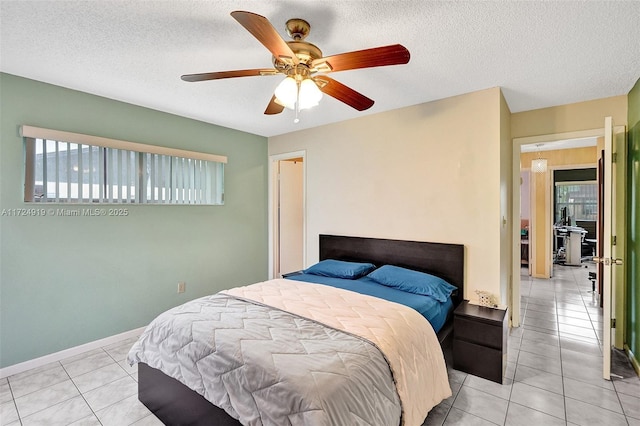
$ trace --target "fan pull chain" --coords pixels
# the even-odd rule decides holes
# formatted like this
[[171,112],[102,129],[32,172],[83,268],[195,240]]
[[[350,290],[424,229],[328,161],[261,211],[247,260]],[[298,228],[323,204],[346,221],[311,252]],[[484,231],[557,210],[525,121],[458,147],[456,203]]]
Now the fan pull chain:
[[296,81],[297,85],[296,101],[295,106],[295,113],[294,124],[296,124],[300,121],[299,119],[299,115],[300,107],[299,109],[300,103],[300,90],[301,82],[298,80]]

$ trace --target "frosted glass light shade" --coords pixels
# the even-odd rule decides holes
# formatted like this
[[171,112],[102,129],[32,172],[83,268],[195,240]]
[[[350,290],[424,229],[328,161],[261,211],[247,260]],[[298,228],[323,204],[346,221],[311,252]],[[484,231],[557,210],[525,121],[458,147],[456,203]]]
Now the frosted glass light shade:
[[297,92],[298,88],[295,79],[291,77],[286,77],[276,88],[274,93],[277,99],[278,103],[290,109],[294,109],[297,97]]
[[322,93],[314,81],[310,79],[305,79],[300,83],[299,107],[301,110],[311,108],[318,104],[322,97]]
[[295,109],[296,103],[298,99],[298,89],[299,91],[299,110],[306,109],[317,106],[322,97],[322,93],[314,81],[308,78],[301,81],[299,89],[295,79],[291,77],[286,77],[277,87],[274,92],[277,102],[289,109]]
[[531,171],[534,173],[543,173],[547,171],[547,160],[542,158],[538,158],[540,159],[536,159],[532,160],[531,167]]

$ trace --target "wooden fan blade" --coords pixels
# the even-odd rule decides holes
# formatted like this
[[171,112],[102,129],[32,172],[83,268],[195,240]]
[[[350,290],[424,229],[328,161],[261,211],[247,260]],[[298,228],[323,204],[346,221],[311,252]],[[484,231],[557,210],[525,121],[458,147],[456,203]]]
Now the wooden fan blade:
[[212,80],[228,78],[253,76],[274,75],[279,72],[275,69],[249,69],[247,70],[241,70],[216,72],[182,75],[180,79],[190,82],[194,82]]
[[409,63],[410,57],[410,53],[404,46],[397,44],[392,45],[350,52],[330,56],[316,59],[311,64],[312,68],[316,68],[320,72],[331,72],[373,67],[403,64]]
[[234,18],[271,52],[273,56],[287,63],[298,64],[299,60],[286,42],[282,38],[269,21],[263,16],[249,12],[243,11],[235,11],[230,14]]
[[359,111],[365,110],[371,107],[374,103],[374,101],[351,88],[325,75],[314,77],[314,79],[322,92],[350,106]]
[[281,113],[284,109],[285,107],[276,102],[276,97],[277,96],[273,95],[264,113],[266,115],[273,115]]

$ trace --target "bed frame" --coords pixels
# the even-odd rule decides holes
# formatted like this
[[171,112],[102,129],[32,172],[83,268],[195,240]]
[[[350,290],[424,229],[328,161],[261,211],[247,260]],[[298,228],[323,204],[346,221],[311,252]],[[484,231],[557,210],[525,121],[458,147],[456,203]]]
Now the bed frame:
[[[320,234],[319,239],[319,260],[332,259],[360,262],[370,262],[378,266],[388,264],[407,268],[436,275],[459,289],[452,295],[454,310],[464,298],[464,246],[457,244],[438,243],[384,239],[327,235]],[[438,333],[438,338],[443,348],[449,346],[451,342],[453,326],[451,317]]]
[[[453,294],[454,308],[464,299],[464,245],[454,244],[383,239],[327,235],[319,235],[319,260],[331,259],[351,261],[370,262],[378,266],[389,264],[429,273],[441,277],[459,289]],[[210,403],[200,395],[178,381],[143,363],[138,363],[138,398],[146,406],[166,425],[227,426],[239,426],[242,424],[231,417],[223,410]],[[450,318],[438,334],[438,338],[445,351],[445,359],[450,348],[452,322]]]

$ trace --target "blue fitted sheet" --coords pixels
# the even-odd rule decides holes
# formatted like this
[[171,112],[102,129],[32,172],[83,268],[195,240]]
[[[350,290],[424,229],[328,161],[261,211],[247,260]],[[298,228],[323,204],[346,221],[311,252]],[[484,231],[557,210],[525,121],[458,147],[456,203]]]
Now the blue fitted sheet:
[[366,276],[355,280],[328,277],[308,274],[297,274],[288,276],[285,278],[301,281],[326,285],[380,298],[405,305],[417,311],[430,322],[436,333],[440,330],[445,323],[453,306],[452,298],[448,298],[446,302],[440,302],[428,296],[413,294],[393,288],[382,285],[371,279]]

